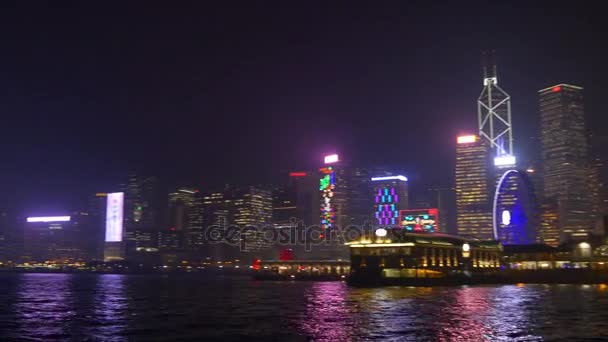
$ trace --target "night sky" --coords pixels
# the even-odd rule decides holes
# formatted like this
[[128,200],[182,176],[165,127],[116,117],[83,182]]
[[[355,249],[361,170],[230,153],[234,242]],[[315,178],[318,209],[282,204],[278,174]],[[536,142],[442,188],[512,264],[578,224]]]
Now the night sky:
[[567,7],[554,2],[517,3],[517,9],[507,1],[500,4],[455,2],[438,4],[388,1],[381,7],[356,6],[354,2],[284,2],[275,1],[211,2],[166,2],[171,8],[147,2],[48,2],[28,1],[18,5],[3,1],[0,13],[0,114],[1,181],[3,206],[18,206],[30,211],[59,210],[73,205],[82,197],[92,192],[114,190],[130,171],[159,176],[171,185],[197,185],[203,192],[226,184],[271,184],[282,170],[316,168],[325,152],[337,152],[359,166],[386,164],[405,169],[412,184],[452,186],[455,136],[462,131],[476,132],[476,100],[481,90],[481,49],[496,49],[500,85],[512,96],[515,148],[520,158],[531,158],[529,137],[538,135],[537,89],[561,82],[585,86],[587,111],[593,126],[600,135],[606,127],[608,59],[605,12],[591,6]]

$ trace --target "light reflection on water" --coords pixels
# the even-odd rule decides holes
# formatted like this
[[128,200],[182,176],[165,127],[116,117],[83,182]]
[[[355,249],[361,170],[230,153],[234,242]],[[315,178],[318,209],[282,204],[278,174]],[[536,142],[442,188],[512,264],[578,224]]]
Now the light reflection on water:
[[18,325],[18,336],[24,338],[66,338],[70,336],[66,323],[75,318],[73,299],[71,295],[70,280],[73,275],[69,274],[21,274],[16,293],[16,300],[14,306],[15,314]]
[[96,329],[92,329],[91,334],[97,339],[107,341],[121,336],[127,326],[128,319],[124,316],[128,311],[128,299],[126,295],[125,282],[126,275],[110,274],[99,275],[96,290],[95,288],[94,309],[96,325]]
[[54,274],[0,274],[0,340],[98,340],[107,341],[146,340],[215,340],[254,339],[340,341],[364,340],[415,341],[503,341],[568,340],[608,336],[608,285],[545,285],[453,287],[430,288],[392,287],[368,289],[352,288],[341,282],[264,282],[240,279],[192,276],[157,276]]

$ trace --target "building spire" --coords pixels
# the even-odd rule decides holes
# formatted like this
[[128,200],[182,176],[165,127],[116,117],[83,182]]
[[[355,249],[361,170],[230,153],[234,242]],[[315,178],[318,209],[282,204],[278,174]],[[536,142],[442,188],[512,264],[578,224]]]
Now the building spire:
[[491,149],[495,150],[497,157],[494,165],[501,166],[511,165],[515,163],[513,148],[513,143],[511,117],[510,95],[498,86],[497,77],[497,69],[494,54],[494,50],[484,50],[482,53],[483,83],[484,87],[478,99],[478,115],[479,135],[489,143]]

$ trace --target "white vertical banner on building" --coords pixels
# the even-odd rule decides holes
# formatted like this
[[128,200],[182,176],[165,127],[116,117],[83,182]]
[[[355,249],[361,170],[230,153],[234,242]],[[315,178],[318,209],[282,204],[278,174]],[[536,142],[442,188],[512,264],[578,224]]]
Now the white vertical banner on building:
[[117,193],[111,193],[107,194],[106,223],[106,227],[105,242],[121,242],[123,233],[123,223],[124,201],[124,193],[121,192]]

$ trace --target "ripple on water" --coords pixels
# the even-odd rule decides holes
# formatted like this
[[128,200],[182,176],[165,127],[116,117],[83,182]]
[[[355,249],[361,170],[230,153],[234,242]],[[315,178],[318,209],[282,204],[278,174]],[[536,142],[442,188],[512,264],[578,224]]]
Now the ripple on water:
[[229,340],[238,338],[261,339],[336,341],[367,340],[410,341],[426,340],[451,341],[527,341],[563,339],[572,340],[608,336],[608,293],[606,286],[556,285],[493,286],[420,288],[408,287],[392,287],[369,289],[350,288],[343,282],[255,282],[248,279],[215,278],[195,276],[165,276],[46,274],[0,274],[0,340],[98,340],[109,341],[178,339],[183,340]]

